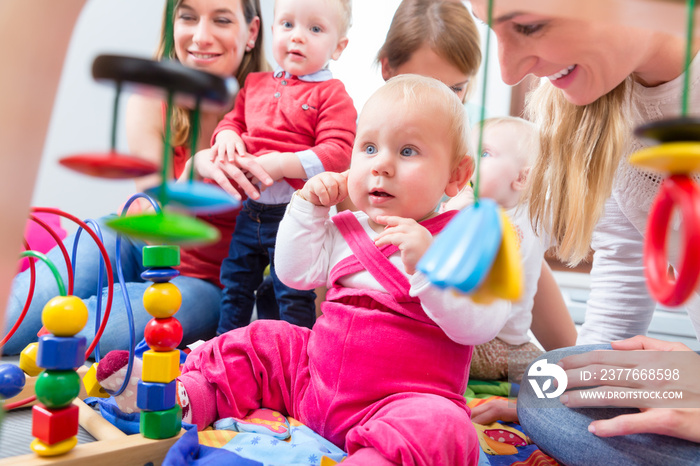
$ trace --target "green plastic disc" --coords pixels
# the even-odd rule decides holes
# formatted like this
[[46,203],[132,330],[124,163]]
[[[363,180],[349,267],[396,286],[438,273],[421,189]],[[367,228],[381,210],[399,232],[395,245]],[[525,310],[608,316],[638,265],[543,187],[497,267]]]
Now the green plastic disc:
[[201,220],[180,214],[168,213],[155,214],[135,215],[113,218],[106,222],[109,227],[120,233],[136,238],[149,241],[192,246],[211,243],[217,241],[220,236],[219,230]]

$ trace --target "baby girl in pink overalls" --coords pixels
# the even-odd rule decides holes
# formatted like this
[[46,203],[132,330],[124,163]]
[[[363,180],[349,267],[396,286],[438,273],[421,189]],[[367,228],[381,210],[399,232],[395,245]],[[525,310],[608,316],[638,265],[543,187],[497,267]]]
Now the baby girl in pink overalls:
[[[195,349],[187,358],[178,383],[185,408],[183,420],[195,423],[201,429],[220,418],[245,416],[251,411],[263,406],[291,415],[350,454],[344,464],[378,465],[389,464],[450,465],[476,464],[479,453],[478,442],[464,398],[473,346],[493,339],[508,317],[509,303],[499,300],[487,306],[474,304],[469,297],[435,287],[414,266],[455,212],[436,214],[435,209],[444,194],[454,197],[471,176],[468,123],[462,103],[448,87],[432,78],[404,75],[391,79],[369,99],[360,115],[350,170],[344,173],[325,172],[310,179],[294,196],[280,225],[274,261],[279,278],[293,288],[312,289],[325,284],[329,290],[322,308],[323,314],[311,330],[279,321],[264,320],[224,334]],[[330,208],[348,197],[359,210],[329,217]]]

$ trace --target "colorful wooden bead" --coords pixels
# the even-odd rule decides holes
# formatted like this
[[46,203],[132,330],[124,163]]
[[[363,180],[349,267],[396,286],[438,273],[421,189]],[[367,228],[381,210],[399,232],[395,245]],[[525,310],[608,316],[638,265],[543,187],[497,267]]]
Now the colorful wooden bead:
[[143,249],[142,261],[145,268],[158,267],[174,267],[180,265],[180,250],[179,246],[169,245],[153,245],[151,246],[145,246]]
[[159,318],[165,318],[173,316],[180,308],[182,301],[182,296],[179,289],[171,283],[154,283],[147,288],[143,296],[143,302],[145,310],[154,317]]
[[176,403],[176,380],[166,384],[160,383],[155,383],[143,382],[142,380],[138,382],[137,401],[137,405],[141,410],[156,411],[160,411],[172,408]]
[[32,377],[36,376],[42,372],[42,368],[38,366],[36,362],[37,358],[38,346],[38,342],[32,342],[25,347],[20,354],[19,361],[19,367],[28,375]]
[[78,375],[75,371],[54,371],[48,370],[43,372],[38,376],[35,384],[35,388],[37,399],[47,407],[55,409],[67,406],[77,397],[80,391],[80,379]]
[[96,376],[97,372],[97,368],[99,363],[93,363],[90,368],[85,375],[82,380],[84,386],[88,397],[94,397],[107,398],[110,396],[103,387],[99,383]]
[[182,340],[183,336],[183,329],[181,324],[175,317],[170,317],[162,319],[156,318],[150,320],[145,327],[144,334],[145,340],[150,349],[160,352],[165,352],[175,350]]
[[141,379],[146,382],[168,383],[174,380],[180,373],[179,365],[180,357],[180,352],[177,350],[166,352],[156,352],[152,350],[148,350],[143,353],[142,362],[142,375]]
[[161,439],[170,438],[178,434],[181,428],[182,411],[178,404],[169,409],[161,411],[142,411],[140,414],[140,432],[144,437],[152,439]]
[[57,336],[68,337],[75,335],[83,329],[88,319],[88,312],[87,308],[81,299],[75,296],[72,295],[68,296],[58,296],[51,299],[45,306],[42,313],[42,323],[48,331]]
[[74,369],[84,364],[85,360],[86,342],[86,337],[59,337],[52,335],[45,335],[39,338],[39,346],[37,354],[37,365],[46,369],[57,370],[67,370]]
[[0,399],[9,399],[19,394],[22,390],[25,384],[25,375],[21,368],[13,364],[2,364],[0,367]]
[[37,455],[47,457],[52,456],[56,456],[67,453],[77,445],[77,437],[75,436],[61,442],[51,445],[45,443],[38,439],[35,439],[31,442],[30,447]]
[[79,410],[78,406],[72,404],[65,408],[61,409],[50,409],[38,404],[33,406],[32,411],[32,435],[48,445],[52,445],[78,435],[79,417]]
[[141,278],[145,280],[151,281],[157,283],[163,283],[167,282],[180,275],[180,273],[178,270],[168,267],[163,268],[152,268],[148,269],[141,273]]

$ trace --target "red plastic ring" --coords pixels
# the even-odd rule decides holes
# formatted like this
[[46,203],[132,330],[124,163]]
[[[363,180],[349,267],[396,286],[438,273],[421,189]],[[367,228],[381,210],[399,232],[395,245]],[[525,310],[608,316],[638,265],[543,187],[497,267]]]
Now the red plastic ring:
[[[651,295],[659,302],[668,306],[678,306],[685,302],[696,288],[700,274],[700,191],[693,181],[686,175],[674,175],[664,180],[649,215],[647,229],[647,236],[644,248],[645,275]],[[681,253],[675,279],[668,276],[668,261],[666,244],[669,224],[675,207],[679,208],[683,217]]]

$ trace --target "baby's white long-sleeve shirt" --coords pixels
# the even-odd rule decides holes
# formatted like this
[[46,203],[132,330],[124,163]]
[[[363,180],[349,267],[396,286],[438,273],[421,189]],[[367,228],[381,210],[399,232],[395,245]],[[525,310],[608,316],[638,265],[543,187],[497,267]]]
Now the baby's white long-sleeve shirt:
[[[353,254],[349,246],[329,216],[330,208],[316,206],[295,195],[289,205],[278,231],[275,253],[275,269],[280,280],[288,286],[300,289],[313,289],[319,286],[331,287],[329,280],[331,269],[343,259]],[[497,335],[505,323],[510,311],[510,303],[499,299],[488,305],[475,304],[468,296],[433,286],[420,271],[412,275],[407,274],[399,253],[394,253],[389,258],[390,262],[409,279],[411,296],[418,297],[425,312],[453,341],[466,345],[477,345],[491,340]],[[345,287],[386,291],[366,270],[340,278],[340,284]],[[362,212],[353,212],[370,239],[374,239],[379,234],[370,227],[367,215]]]

